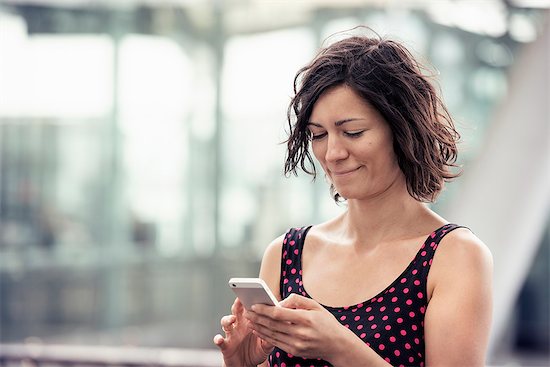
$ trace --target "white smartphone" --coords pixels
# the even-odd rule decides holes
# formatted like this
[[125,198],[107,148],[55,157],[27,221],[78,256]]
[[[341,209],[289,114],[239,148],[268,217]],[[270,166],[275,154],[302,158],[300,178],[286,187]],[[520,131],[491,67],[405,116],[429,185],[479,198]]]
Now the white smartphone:
[[279,306],[277,300],[265,282],[259,278],[231,278],[228,283],[246,309],[250,309],[253,304],[263,304],[275,306]]

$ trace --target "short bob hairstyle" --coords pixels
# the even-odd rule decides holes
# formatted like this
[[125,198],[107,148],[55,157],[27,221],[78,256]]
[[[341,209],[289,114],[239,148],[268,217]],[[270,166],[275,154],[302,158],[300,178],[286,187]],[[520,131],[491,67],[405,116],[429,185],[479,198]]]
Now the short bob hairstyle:
[[[391,128],[394,148],[400,168],[405,175],[408,193],[419,202],[434,202],[446,182],[461,174],[452,172],[457,158],[457,143],[460,137],[447,110],[435,89],[429,82],[429,76],[423,75],[423,68],[406,48],[398,42],[377,37],[373,38],[360,35],[347,38],[334,43],[322,49],[310,64],[300,69],[294,79],[294,95],[288,109],[289,136],[286,141],[287,149],[284,175],[296,174],[299,168],[316,178],[316,168],[309,151],[310,137],[307,127],[314,104],[323,93],[334,86],[345,85],[351,88],[379,111]],[[341,198],[331,184],[331,192],[336,202]]]

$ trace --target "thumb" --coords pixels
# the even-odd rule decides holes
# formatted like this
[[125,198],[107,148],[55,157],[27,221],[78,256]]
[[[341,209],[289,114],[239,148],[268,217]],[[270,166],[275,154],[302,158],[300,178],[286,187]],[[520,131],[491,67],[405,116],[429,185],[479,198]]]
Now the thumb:
[[279,303],[280,306],[288,308],[299,309],[315,309],[321,307],[318,302],[314,301],[313,299],[309,298],[293,293]]

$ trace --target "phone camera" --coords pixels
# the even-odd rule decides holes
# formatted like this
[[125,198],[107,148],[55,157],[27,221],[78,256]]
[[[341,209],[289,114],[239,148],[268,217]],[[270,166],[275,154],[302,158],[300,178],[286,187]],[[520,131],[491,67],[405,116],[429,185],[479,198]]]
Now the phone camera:
[[232,287],[236,287],[236,284],[232,283],[231,285]]

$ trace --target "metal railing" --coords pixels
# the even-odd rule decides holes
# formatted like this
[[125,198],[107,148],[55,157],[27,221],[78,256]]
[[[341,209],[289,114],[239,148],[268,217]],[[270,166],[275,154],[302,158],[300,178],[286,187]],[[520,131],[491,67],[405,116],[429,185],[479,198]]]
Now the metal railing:
[[0,344],[0,366],[22,366],[26,367],[35,366],[124,366],[139,367],[143,366],[168,367],[218,367],[222,365],[221,353],[217,350],[205,349],[146,348],[140,347],[85,346],[69,345],[24,344]]

